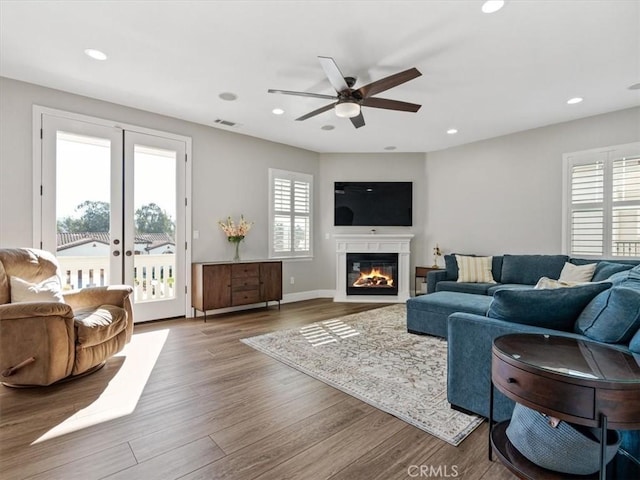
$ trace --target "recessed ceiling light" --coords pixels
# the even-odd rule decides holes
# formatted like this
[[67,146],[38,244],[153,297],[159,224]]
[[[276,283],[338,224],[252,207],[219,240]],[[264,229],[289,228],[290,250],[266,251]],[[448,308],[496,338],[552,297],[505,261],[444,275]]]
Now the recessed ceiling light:
[[103,52],[99,50],[95,49],[85,49],[84,52],[86,55],[96,60],[100,60],[102,61],[108,59],[107,55]]
[[219,93],[219,98],[220,98],[226,101],[233,101],[237,99],[237,95],[233,93],[229,92],[224,92],[220,94]]
[[504,5],[504,0],[487,0],[489,1],[485,1],[481,8],[483,13],[494,13],[500,10]]
[[571,104],[570,105],[581,103],[583,100],[583,98],[579,97],[574,97],[568,100],[567,99],[567,104]]
[[272,113],[276,115],[280,115],[284,114],[284,110],[280,108],[274,108],[272,111]]
[[325,125],[321,127],[322,130],[329,131],[334,129],[336,127],[332,125]]
[[633,90],[640,90],[640,83],[636,83],[628,87],[628,89]]
[[454,134],[458,133],[458,130],[454,128],[453,128],[446,130],[446,133],[450,135],[454,135]]
[[394,146],[388,146],[384,147],[384,151],[385,150],[391,151],[396,149],[398,147]]

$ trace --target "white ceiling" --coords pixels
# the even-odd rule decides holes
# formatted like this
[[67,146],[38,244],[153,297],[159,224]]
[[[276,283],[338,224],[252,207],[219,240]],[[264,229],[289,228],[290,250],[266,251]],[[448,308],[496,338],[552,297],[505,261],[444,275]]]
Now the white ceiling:
[[[345,1],[20,1],[0,0],[0,75],[216,127],[216,118],[238,123],[236,127],[221,128],[319,152],[380,152],[392,145],[399,152],[426,152],[528,129],[640,105],[640,91],[627,88],[640,81],[640,1],[615,0],[571,0],[567,1],[509,0],[501,11],[490,15],[481,13],[482,1]],[[344,74],[359,77],[356,87],[415,66],[424,75],[377,96],[422,104],[418,114],[363,108],[366,126],[356,130],[348,119],[337,118],[332,110],[300,123],[293,119],[327,104],[328,100],[269,94],[267,88],[334,94],[318,61],[317,56],[332,56]],[[106,51],[110,59],[101,63],[83,55],[86,47]],[[224,91],[237,94],[237,101],[224,101],[217,96]],[[574,106],[565,102],[574,95],[586,100]],[[270,112],[277,106],[286,112],[278,117]],[[448,128],[458,128],[458,135],[446,135]],[[323,125],[335,125],[335,130],[321,130]]]

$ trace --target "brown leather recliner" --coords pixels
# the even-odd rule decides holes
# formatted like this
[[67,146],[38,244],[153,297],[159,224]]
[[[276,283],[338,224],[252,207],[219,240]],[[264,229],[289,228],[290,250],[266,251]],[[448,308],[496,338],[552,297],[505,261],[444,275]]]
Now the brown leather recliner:
[[42,250],[26,248],[10,249],[0,249],[0,382],[8,386],[27,385],[49,385],[65,378],[85,374],[98,369],[111,357],[123,349],[130,340],[133,332],[133,317],[130,296],[133,288],[123,285],[84,288],[80,290],[62,293],[63,303],[56,300],[12,302],[11,284],[22,281],[36,284],[52,277],[59,279],[59,264],[52,254]]

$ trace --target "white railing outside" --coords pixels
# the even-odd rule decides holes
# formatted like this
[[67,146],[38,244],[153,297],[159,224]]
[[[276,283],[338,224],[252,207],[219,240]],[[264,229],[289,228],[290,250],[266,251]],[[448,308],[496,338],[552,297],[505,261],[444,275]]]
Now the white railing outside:
[[[136,255],[134,261],[135,268],[134,281],[134,303],[164,299],[174,298],[175,274],[175,254],[160,254],[158,255]],[[109,285],[109,258],[101,256],[57,256],[60,267],[63,285],[65,289],[73,290],[91,286],[102,286]]]
[[614,256],[621,256],[636,257],[640,256],[640,241],[614,241]]

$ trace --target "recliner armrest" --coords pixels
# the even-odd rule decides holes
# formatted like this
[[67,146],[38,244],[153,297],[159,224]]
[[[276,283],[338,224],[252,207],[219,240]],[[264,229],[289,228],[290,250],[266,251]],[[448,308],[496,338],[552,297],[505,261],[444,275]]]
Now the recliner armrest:
[[63,298],[74,310],[79,309],[93,308],[106,304],[124,307],[130,295],[133,291],[132,287],[125,285],[113,285],[111,286],[89,287],[78,290],[63,293]]

